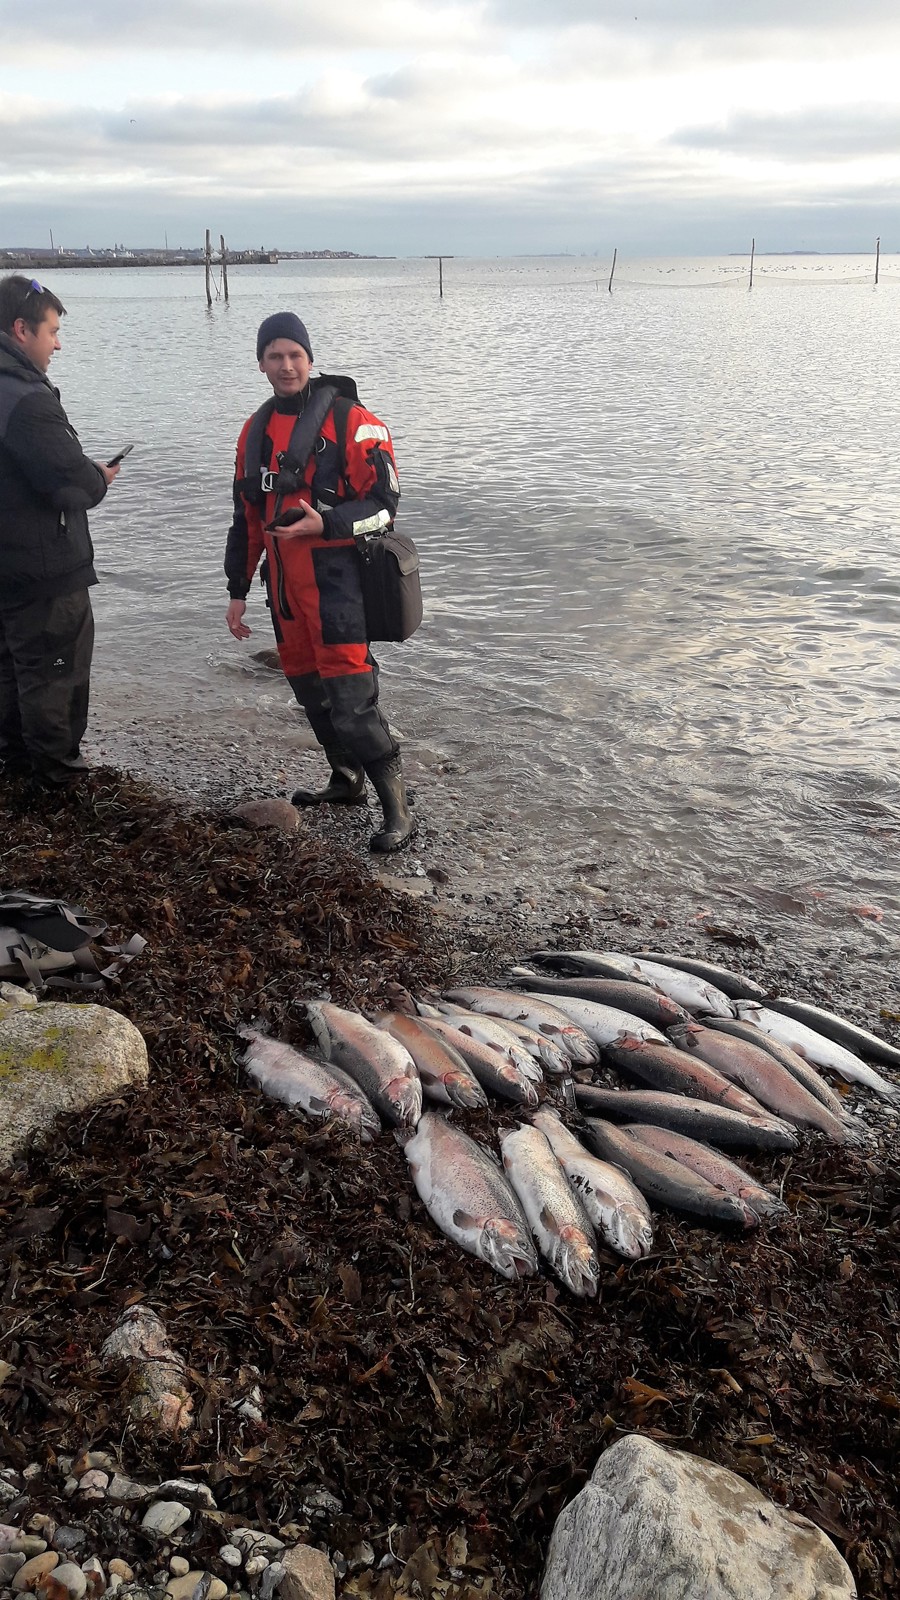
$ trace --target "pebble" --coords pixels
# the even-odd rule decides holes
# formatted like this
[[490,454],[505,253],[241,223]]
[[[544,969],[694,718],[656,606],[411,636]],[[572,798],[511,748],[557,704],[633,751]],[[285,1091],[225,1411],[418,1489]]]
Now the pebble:
[[191,1570],[189,1561],[183,1556],[177,1555],[172,1557],[169,1563],[169,1571],[175,1577],[181,1577],[187,1574]]
[[280,1585],[286,1570],[282,1562],[272,1562],[267,1568],[262,1577],[259,1590],[259,1600],[271,1600]]
[[87,1589],[89,1600],[98,1600],[107,1590],[107,1581],[102,1564],[96,1556],[91,1556],[81,1566],[87,1580]]
[[126,1582],[132,1582],[134,1578],[134,1574],[132,1568],[123,1560],[117,1557],[110,1560],[108,1564],[109,1573],[114,1576],[117,1576]]
[[99,1469],[89,1469],[80,1477],[80,1487],[81,1491],[98,1490],[106,1491],[111,1479],[106,1471]]
[[242,1565],[243,1557],[241,1551],[231,1544],[226,1544],[219,1549],[219,1558],[228,1566],[234,1568],[238,1568]]
[[109,1483],[108,1490],[108,1497],[118,1502],[140,1501],[150,1499],[155,1491],[122,1474],[114,1473]]
[[231,1542],[246,1553],[255,1554],[265,1553],[271,1556],[276,1555],[285,1548],[284,1541],[274,1535],[266,1534],[262,1530],[243,1528],[232,1529]]
[[342,1502],[327,1490],[323,1488],[317,1488],[303,1495],[301,1503],[302,1510],[310,1515],[322,1517],[331,1517],[340,1515],[343,1510]]
[[190,1600],[198,1584],[205,1578],[210,1579],[207,1591],[207,1600],[224,1600],[228,1593],[228,1586],[224,1581],[200,1570],[189,1570],[186,1574],[171,1578],[166,1588],[166,1596],[171,1600]]
[[247,1577],[254,1577],[265,1571],[270,1564],[267,1556],[261,1555],[254,1555],[247,1560],[245,1570]]
[[42,1476],[42,1467],[37,1463],[32,1463],[23,1470],[22,1475],[23,1479],[27,1482],[33,1482]]
[[26,1560],[23,1566],[19,1568],[12,1581],[12,1589],[17,1592],[24,1592],[30,1590],[35,1582],[46,1573],[56,1568],[59,1563],[59,1555],[53,1551],[47,1551],[45,1546],[44,1551]]
[[83,1600],[87,1590],[88,1580],[82,1569],[73,1562],[63,1562],[53,1570],[54,1579],[64,1586],[72,1600]]
[[0,1554],[0,1587],[5,1587],[11,1585],[13,1579],[18,1570],[25,1564],[25,1556],[19,1553]]
[[150,1507],[143,1517],[141,1526],[144,1531],[153,1534],[162,1539],[170,1536],[190,1519],[190,1509],[177,1501],[159,1500]]
[[48,1515],[36,1513],[29,1520],[27,1524],[27,1531],[36,1534],[52,1543],[56,1532],[57,1526],[55,1519]]
[[8,1545],[8,1549],[24,1554],[28,1559],[42,1554],[48,1550],[47,1542],[41,1537],[34,1535],[23,1535],[17,1531],[17,1537]]
[[81,1550],[86,1538],[86,1534],[84,1528],[75,1528],[67,1522],[52,1535],[51,1544],[59,1550],[65,1550],[74,1556],[76,1550]]
[[108,1451],[83,1451],[74,1460],[70,1470],[77,1476],[94,1469],[101,1469],[109,1473],[114,1472],[117,1467],[117,1461]]
[[70,1498],[78,1491],[79,1485],[79,1479],[73,1475],[67,1478],[63,1486],[63,1494],[66,1498]]

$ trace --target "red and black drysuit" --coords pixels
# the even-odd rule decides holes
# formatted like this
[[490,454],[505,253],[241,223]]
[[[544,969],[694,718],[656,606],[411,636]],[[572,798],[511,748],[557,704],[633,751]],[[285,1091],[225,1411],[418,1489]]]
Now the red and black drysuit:
[[[301,395],[267,402],[269,413],[261,438],[253,416],[245,423],[238,441],[234,485],[234,518],[227,538],[225,569],[231,598],[245,599],[260,559],[282,669],[318,740],[329,754],[367,768],[395,756],[398,748],[378,707],[378,668],[368,646],[355,536],[384,530],[393,522],[400,494],[389,429],[360,403],[353,379],[323,375],[311,380]],[[336,386],[340,396],[324,417],[298,489],[278,490],[276,480],[298,416],[324,385]],[[265,524],[304,501],[323,517],[323,535],[278,539],[265,531]],[[248,460],[248,443],[259,460]]]

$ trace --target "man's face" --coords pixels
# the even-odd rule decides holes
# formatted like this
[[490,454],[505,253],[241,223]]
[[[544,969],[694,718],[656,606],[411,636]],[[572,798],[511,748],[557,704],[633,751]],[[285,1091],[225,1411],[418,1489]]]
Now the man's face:
[[280,338],[267,345],[259,363],[260,371],[265,373],[277,397],[287,397],[300,393],[308,382],[311,369],[311,359],[304,347],[287,338]]
[[13,325],[13,337],[33,364],[42,372],[47,372],[53,354],[62,347],[59,338],[60,319],[58,313],[52,309],[47,311],[43,319],[35,330],[23,319],[19,317]]

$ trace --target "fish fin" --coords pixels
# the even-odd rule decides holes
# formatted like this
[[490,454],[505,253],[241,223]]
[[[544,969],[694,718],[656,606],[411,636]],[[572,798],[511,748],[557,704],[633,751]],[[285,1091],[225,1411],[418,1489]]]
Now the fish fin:
[[454,1211],[452,1219],[455,1225],[461,1228],[473,1228],[478,1226],[478,1220],[463,1209],[458,1209]]
[[540,1220],[543,1226],[551,1233],[560,1238],[562,1235],[561,1225],[547,1206],[541,1208],[540,1216]]
[[317,1097],[311,1097],[309,1103],[309,1110],[311,1113],[324,1115],[328,1113],[330,1108],[326,1102]]

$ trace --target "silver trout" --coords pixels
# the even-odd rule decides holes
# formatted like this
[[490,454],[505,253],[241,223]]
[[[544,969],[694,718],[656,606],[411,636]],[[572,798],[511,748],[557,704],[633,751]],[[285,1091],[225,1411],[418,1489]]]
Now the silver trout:
[[323,1001],[307,1002],[307,1010],[314,1032],[324,1053],[346,1071],[364,1091],[384,1119],[397,1126],[416,1126],[422,1109],[422,1085],[411,1056],[402,1044],[358,1014]]
[[521,1022],[554,1041],[579,1065],[592,1065],[599,1059],[599,1053],[593,1041],[579,1028],[575,1026],[568,1015],[550,1001],[544,1001],[510,990],[476,986],[445,991],[445,998],[480,1013]]
[[764,1032],[749,1020],[714,1018],[708,1018],[705,1025],[713,1029],[745,1040],[768,1052],[800,1083],[836,1116],[843,1117],[848,1115],[841,1100],[811,1063],[796,1052]]
[[734,1015],[733,1007],[727,996],[714,985],[690,973],[621,952],[576,951],[560,952],[541,951],[532,958],[542,965],[550,965],[554,970],[646,982],[693,1014]]
[[422,1022],[458,1051],[484,1089],[520,1105],[537,1106],[540,1099],[533,1078],[534,1060],[529,1057],[529,1069],[527,1073],[517,1064],[509,1053],[485,1043],[462,1031],[447,1018],[423,1018]]
[[[420,1013],[429,1020],[435,1020],[435,1014],[463,1033],[495,1049],[514,1063],[521,1073],[535,1083],[544,1082],[543,1073],[539,1059],[512,1030],[515,1025],[504,1019],[477,1013],[469,1009],[441,1000],[439,1007]],[[569,1071],[571,1067],[570,1059],[566,1057]]]
[[851,1050],[887,1065],[900,1069],[900,1049],[865,1029],[815,1005],[778,996],[767,1001],[769,1008],[802,1023]]
[[651,1212],[646,1200],[622,1169],[592,1155],[562,1122],[558,1115],[545,1106],[532,1116],[533,1123],[545,1136],[568,1181],[600,1235],[613,1250],[628,1259],[639,1259],[651,1251],[653,1239]]
[[381,1130],[380,1120],[365,1094],[354,1080],[335,1066],[318,1060],[246,1024],[237,1031],[248,1043],[242,1062],[250,1077],[267,1097],[290,1107],[298,1106],[311,1117],[325,1120],[333,1118],[348,1124],[363,1142],[370,1142]]
[[527,997],[530,1001],[548,1002],[556,1007],[581,1028],[595,1044],[603,1048],[614,1043],[619,1039],[626,1037],[666,1044],[666,1036],[652,1023],[618,1008],[567,995],[554,993],[530,993]]
[[586,1119],[585,1137],[590,1147],[602,1158],[622,1166],[648,1200],[681,1212],[736,1225],[748,1229],[758,1226],[758,1216],[736,1195],[722,1193],[705,1179],[643,1143],[636,1133],[593,1119]]
[[375,1019],[376,1025],[404,1045],[413,1059],[426,1096],[436,1101],[466,1109],[487,1108],[488,1102],[485,1093],[463,1058],[447,1041],[439,1039],[422,1018],[399,1012],[389,1012]]
[[642,982],[592,977],[556,977],[517,966],[510,970],[510,981],[516,988],[553,997],[564,995],[610,1007],[647,1022],[664,1031],[677,1023],[690,1021],[690,1013],[661,992]]
[[725,1106],[749,1116],[763,1116],[764,1111],[761,1105],[743,1090],[731,1083],[718,1072],[668,1041],[660,1044],[635,1038],[625,1038],[604,1049],[604,1059],[626,1074],[663,1091],[681,1093]]
[[504,1170],[521,1204],[541,1253],[564,1284],[578,1297],[595,1297],[598,1288],[599,1266],[595,1252],[596,1241],[593,1228],[582,1206],[574,1194],[548,1141],[536,1126],[521,1126],[503,1135],[500,1141]]
[[479,1257],[503,1276],[514,1281],[537,1271],[538,1260],[520,1204],[496,1160],[479,1144],[434,1112],[423,1113],[414,1135],[405,1142],[404,1151],[417,1192],[435,1223],[447,1237],[471,1254]]
[[760,1104],[795,1126],[815,1129],[839,1143],[851,1142],[855,1137],[846,1119],[836,1117],[792,1076],[768,1053],[751,1043],[692,1022],[672,1029],[669,1035],[677,1047],[693,1054],[751,1094]]
[[743,975],[715,963],[701,959],[651,951],[641,951],[637,953],[637,960],[655,963],[689,973],[715,986],[730,999],[744,998],[764,1002],[767,998],[767,991],[759,984]]
[[632,1133],[651,1148],[687,1167],[715,1187],[738,1197],[759,1217],[785,1214],[788,1209],[780,1199],[737,1165],[712,1149],[707,1145],[670,1130],[646,1124],[628,1125],[623,1131]]
[[893,1084],[842,1045],[828,1038],[802,1022],[750,1001],[737,1001],[735,1005],[738,1017],[750,1021],[818,1066],[834,1072],[846,1081],[860,1083],[893,1101],[900,1101],[900,1087]]
[[798,1149],[799,1139],[794,1128],[762,1112],[753,1117],[679,1093],[658,1092],[646,1090],[611,1090],[592,1085],[575,1084],[576,1104],[583,1113],[620,1122],[638,1122],[659,1125],[724,1148],[790,1151]]

